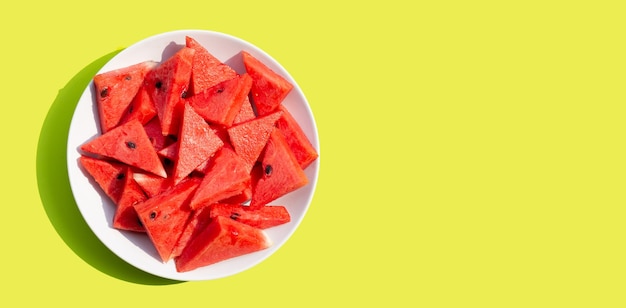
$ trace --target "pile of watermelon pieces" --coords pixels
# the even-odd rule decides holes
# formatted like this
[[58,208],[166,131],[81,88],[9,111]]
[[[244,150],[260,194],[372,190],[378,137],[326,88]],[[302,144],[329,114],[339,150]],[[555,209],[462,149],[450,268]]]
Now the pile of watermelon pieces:
[[275,200],[308,184],[304,170],[318,158],[318,153],[282,102],[293,88],[292,84],[245,50],[239,52],[246,70],[239,74],[231,67],[218,59],[192,37],[186,36],[184,45],[170,57],[160,62],[146,61],[95,75],[93,82],[101,133],[79,146],[79,165],[116,207],[111,227],[128,232],[145,232],[150,239],[163,263],[174,260],[177,272],[186,272],[231,258],[269,248],[272,243],[263,230],[290,222],[291,218],[286,206],[271,203]]

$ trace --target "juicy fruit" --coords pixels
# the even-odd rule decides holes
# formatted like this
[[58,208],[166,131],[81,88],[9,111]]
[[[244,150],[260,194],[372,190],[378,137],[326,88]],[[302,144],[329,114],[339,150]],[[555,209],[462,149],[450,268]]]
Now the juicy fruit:
[[218,216],[207,225],[202,232],[192,239],[175,262],[177,270],[181,272],[185,272],[199,267],[213,264],[227,259],[262,250],[271,246],[271,241],[262,230],[233,220],[222,216]]
[[100,128],[103,133],[108,131],[118,125],[129,105],[135,96],[142,84],[144,78],[147,73],[156,66],[156,62],[148,61],[115,70],[102,73],[95,76],[93,81],[95,89],[95,94],[100,122]]
[[175,262],[177,271],[183,272],[270,247],[271,242],[263,230],[291,222],[288,206],[271,204],[275,200],[309,183],[304,171],[317,157],[317,152],[282,102],[294,86],[246,51],[240,52],[246,71],[238,72],[218,59],[191,37],[185,37],[185,45],[161,63],[153,63],[139,84],[127,89],[117,88],[116,93],[131,93],[124,100],[129,102],[125,107],[110,111],[120,115],[120,119],[105,132],[84,143],[79,149],[82,153],[79,164],[116,206],[111,227],[124,231],[146,233],[162,262]]

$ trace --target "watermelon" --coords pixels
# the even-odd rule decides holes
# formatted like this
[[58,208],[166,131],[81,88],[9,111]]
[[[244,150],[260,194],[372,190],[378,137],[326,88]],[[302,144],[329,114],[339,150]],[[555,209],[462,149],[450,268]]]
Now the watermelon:
[[231,145],[242,160],[246,163],[248,172],[250,172],[252,168],[265,146],[274,128],[274,124],[282,116],[282,111],[278,111],[267,115],[259,117],[237,125],[228,128],[228,133]]
[[191,200],[190,207],[194,210],[219,201],[228,198],[238,195],[248,187],[250,187],[251,179],[250,175],[245,164],[232,149],[223,146],[215,155],[210,167],[204,176],[203,180]]
[[293,85],[283,77],[275,72],[259,60],[246,51],[242,51],[243,62],[247,73],[251,76],[253,81],[251,87],[250,94],[258,116],[266,115],[276,110],[285,98],[293,89]]
[[285,138],[279,130],[275,127],[266,145],[261,160],[263,175],[253,187],[253,192],[250,204],[251,208],[257,208],[263,206],[272,201],[307,184],[308,180],[305,174],[293,153],[290,149]]
[[82,155],[79,158],[79,163],[95,181],[106,195],[116,204],[118,203],[124,190],[126,171],[129,167],[121,163],[100,159]]
[[182,99],[187,96],[193,58],[195,51],[194,49],[183,47],[172,56],[163,62],[157,67],[152,70],[146,75],[144,84],[156,108],[158,117],[161,125],[163,135],[177,135],[183,107]]
[[210,123],[227,127],[232,125],[232,123],[239,112],[252,84],[252,80],[248,74],[243,74],[219,83],[199,93],[194,94],[188,101],[197,113]]
[[98,74],[94,77],[93,82],[95,89],[95,95],[99,116],[101,132],[105,133],[118,125],[126,110],[140,88],[147,73],[156,66],[156,62],[150,61],[146,61],[122,68]]
[[173,182],[171,177],[164,178],[150,173],[135,172],[133,175],[135,182],[139,185],[146,195],[150,198],[160,194],[168,189],[173,186]]
[[210,158],[224,143],[215,133],[208,123],[194,111],[190,105],[186,102],[180,131],[180,135],[174,169],[174,183],[178,183],[182,179],[188,175],[197,167]]
[[193,212],[191,217],[187,223],[184,230],[179,238],[177,243],[172,252],[172,257],[175,258],[179,256],[192,238],[196,237],[210,222],[210,207],[203,207]]
[[163,148],[168,145],[170,141],[168,137],[162,135],[162,129],[158,117],[154,117],[144,125],[144,129],[151,143],[157,152]]
[[167,176],[160,160],[141,123],[137,120],[132,120],[109,131],[84,144],[80,148],[82,151],[115,159],[129,165],[155,174],[163,177]]
[[119,124],[120,125],[130,121],[130,120],[137,119],[141,124],[145,125],[157,115],[157,111],[155,106],[146,88],[145,84],[142,84],[137,93],[127,108]]
[[180,255],[175,260],[176,269],[180,272],[186,272],[204,266],[210,265],[231,258],[258,251],[268,248],[272,243],[262,229],[253,227],[226,217],[218,216],[209,223],[198,235],[191,239]]
[[281,105],[279,108],[282,112],[282,116],[276,121],[276,125],[285,138],[289,147],[295,156],[302,169],[304,169],[317,159],[319,155],[317,151],[312,144],[300,126],[297,122],[285,107]]
[[233,125],[242,123],[255,118],[256,116],[253,108],[248,96],[246,95],[242,104],[240,110],[236,116],[233,121]]
[[140,220],[133,206],[138,203],[145,201],[147,197],[140,186],[135,182],[132,169],[128,167],[126,175],[124,178],[124,187],[123,192],[117,206],[113,221],[113,227],[120,230],[125,230],[139,232],[145,232],[145,229]]
[[237,73],[229,66],[223,63],[209,52],[205,47],[200,44],[194,39],[192,37],[186,36],[186,47],[196,50],[195,51],[192,64],[191,83],[190,87],[192,95],[199,93],[223,81],[231,79],[237,76]]
[[200,178],[189,178],[172,187],[164,192],[145,201],[134,205],[136,211],[149,236],[157,251],[159,256],[163,262],[169,261],[172,257],[172,253],[176,244],[186,225],[188,220],[192,213],[189,207],[189,198],[197,188],[201,180]]
[[218,216],[223,216],[246,224],[258,228],[265,229],[287,223],[291,220],[290,215],[286,208],[286,207],[278,205],[266,206],[255,209],[253,209],[247,206],[240,204],[217,203],[208,207],[209,211],[209,218],[213,219]]

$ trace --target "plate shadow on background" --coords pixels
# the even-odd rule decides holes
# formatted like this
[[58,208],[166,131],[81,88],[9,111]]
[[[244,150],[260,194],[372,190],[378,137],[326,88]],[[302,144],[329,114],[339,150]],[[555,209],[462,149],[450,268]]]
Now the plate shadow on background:
[[83,260],[91,266],[112,277],[133,283],[151,285],[162,285],[173,284],[182,282],[158,277],[140,270],[127,263],[112,252],[98,239],[85,222],[79,211],[70,187],[67,169],[67,146],[70,123],[76,106],[82,94],[94,75],[112,58],[122,50],[118,50],[105,55],[86,66],[71,79],[58,93],[43,123],[38,142],[36,160],[36,167],[38,190],[45,212],[56,231],[70,249]]

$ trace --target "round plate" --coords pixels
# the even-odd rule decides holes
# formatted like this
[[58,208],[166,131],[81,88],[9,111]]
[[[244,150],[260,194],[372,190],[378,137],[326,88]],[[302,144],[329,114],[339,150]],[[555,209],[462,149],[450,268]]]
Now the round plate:
[[[177,272],[173,260],[163,264],[146,234],[115,230],[111,225],[115,210],[115,206],[77,162],[80,156],[78,149],[82,144],[100,134],[93,85],[92,81],[85,90],[76,107],[69,130],[67,150],[67,161],[70,185],[78,207],[87,224],[106,247],[126,262],[146,272],[165,278],[184,281],[207,280],[225,277],[244,271],[259,263],[271,255],[285,243],[297,228],[306,213],[312,199],[319,171],[319,158],[305,169],[309,184],[271,203],[286,206],[292,218],[291,222],[265,230],[273,244],[269,249],[234,258],[184,273]],[[151,60],[160,62],[168,58],[185,44],[185,35],[194,38],[216,57],[230,66],[239,73],[245,72],[240,52],[245,50],[292,83],[294,87],[283,103],[300,125],[315,148],[319,150],[319,143],[315,121],[305,96],[295,81],[281,65],[265,52],[250,43],[235,37],[220,33],[202,30],[180,30],[160,34],[147,38],[130,46],[119,53],[100,69],[99,73],[128,66],[142,61]]]

